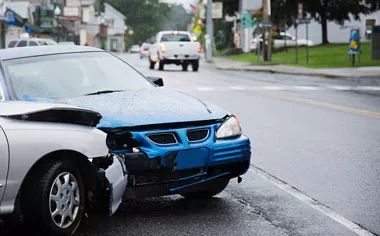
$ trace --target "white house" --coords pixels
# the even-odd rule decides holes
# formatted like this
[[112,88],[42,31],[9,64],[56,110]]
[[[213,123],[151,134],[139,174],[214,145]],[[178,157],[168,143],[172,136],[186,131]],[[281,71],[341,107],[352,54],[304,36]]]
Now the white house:
[[126,28],[126,24],[125,23],[126,17],[121,13],[109,4],[105,2],[104,6],[105,6],[104,18],[107,23],[108,27],[107,32],[108,38],[107,36],[106,50],[121,52],[125,50],[125,44],[124,37]]
[[[345,21],[343,25],[338,24],[334,22],[328,22],[328,38],[329,42],[335,43],[339,43],[348,42],[349,35],[352,28],[359,28],[362,42],[367,40],[367,33],[369,33],[366,27],[366,23],[373,22],[373,20],[376,25],[380,25],[380,10],[368,15],[360,14],[360,20],[354,20],[353,18],[349,21]],[[322,33],[321,24],[313,19],[309,25],[309,39],[313,41],[316,45],[322,42]],[[262,0],[240,0],[242,5],[243,10],[256,10],[262,8]],[[305,25],[300,25],[298,28],[298,34],[299,38],[306,38],[306,29]],[[295,36],[295,27],[290,27],[287,32]]]

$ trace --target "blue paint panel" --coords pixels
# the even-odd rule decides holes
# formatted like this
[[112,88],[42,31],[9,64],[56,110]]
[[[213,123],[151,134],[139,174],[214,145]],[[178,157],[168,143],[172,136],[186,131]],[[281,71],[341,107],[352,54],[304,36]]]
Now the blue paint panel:
[[209,151],[208,148],[201,148],[199,149],[182,150],[177,153],[176,161],[177,165],[176,169],[178,170],[194,168],[202,167],[206,167],[208,162],[209,155]]

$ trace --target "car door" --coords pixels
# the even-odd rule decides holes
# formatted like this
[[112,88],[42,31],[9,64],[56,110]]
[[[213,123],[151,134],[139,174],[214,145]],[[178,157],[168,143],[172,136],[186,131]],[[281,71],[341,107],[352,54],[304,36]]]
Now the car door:
[[4,131],[1,126],[1,122],[0,125],[0,203],[1,203],[3,196],[6,184],[6,180],[7,176],[8,168],[9,155],[8,144]]

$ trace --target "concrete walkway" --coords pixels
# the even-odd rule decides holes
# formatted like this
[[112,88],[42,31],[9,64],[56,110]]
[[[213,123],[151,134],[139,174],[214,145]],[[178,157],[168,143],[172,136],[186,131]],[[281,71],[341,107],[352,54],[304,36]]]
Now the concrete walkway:
[[343,77],[358,78],[380,78],[380,66],[365,67],[347,68],[321,69],[313,69],[301,67],[294,66],[280,65],[255,65],[245,62],[236,61],[223,57],[214,57],[214,63],[217,69],[225,70],[248,71],[275,73],[312,76],[329,77],[333,78],[338,77],[345,78]]

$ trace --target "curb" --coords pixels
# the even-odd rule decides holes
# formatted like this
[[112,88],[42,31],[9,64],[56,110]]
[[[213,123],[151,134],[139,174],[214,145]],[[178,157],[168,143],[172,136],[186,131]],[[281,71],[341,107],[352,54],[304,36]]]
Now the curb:
[[248,68],[236,67],[228,67],[220,66],[215,63],[214,64],[217,70],[241,71],[247,71],[262,72],[267,73],[286,74],[291,75],[312,76],[316,77],[335,78],[379,78],[380,80],[380,74],[366,75],[349,75],[351,76],[345,75],[340,75],[327,73],[319,72],[311,72],[283,71],[275,69],[269,69],[271,68],[266,69],[262,68],[252,68],[246,67]]

